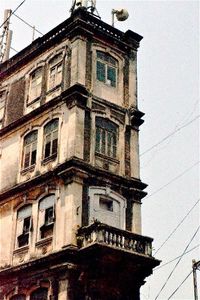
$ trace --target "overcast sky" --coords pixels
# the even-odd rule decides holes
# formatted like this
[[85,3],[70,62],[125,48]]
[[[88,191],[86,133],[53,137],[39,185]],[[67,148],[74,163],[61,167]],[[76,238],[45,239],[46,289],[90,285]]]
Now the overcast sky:
[[[190,213],[178,229],[156,254],[157,258],[162,260],[163,264],[181,255],[186,247],[193,250],[184,256],[157,299],[168,299],[174,291],[192,270],[192,259],[199,260],[199,248],[195,248],[200,242],[199,232],[193,240],[192,238],[199,225],[199,203],[189,212],[199,198],[199,77],[199,12],[198,1],[133,1],[109,1],[97,0],[97,9],[103,21],[111,23],[111,8],[126,8],[129,12],[129,19],[122,23],[115,23],[116,27],[123,31],[130,29],[144,36],[138,54],[138,95],[139,109],[145,113],[145,121],[140,130],[141,180],[149,185],[147,189],[148,195],[143,201],[142,211],[143,223],[143,234],[154,238],[154,248],[156,252],[168,236],[188,213]],[[15,13],[44,34],[64,20],[69,17],[69,10],[71,6],[71,0],[64,1],[58,0],[27,0]],[[177,262],[177,260],[155,271],[141,290],[141,299],[155,299],[173,268]],[[29,44],[32,39],[32,30],[13,15],[11,19],[11,27],[13,34],[12,46],[17,52]],[[186,281],[178,290],[171,299],[193,299],[192,273]],[[2,23],[4,9],[8,8],[14,10],[23,0],[0,0],[0,11]]]

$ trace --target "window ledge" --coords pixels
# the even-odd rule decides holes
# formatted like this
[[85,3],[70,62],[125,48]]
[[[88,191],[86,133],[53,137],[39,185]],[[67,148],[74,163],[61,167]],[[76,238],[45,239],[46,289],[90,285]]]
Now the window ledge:
[[20,174],[21,172],[21,175],[23,175],[29,172],[33,172],[35,168],[35,164],[33,165],[22,170],[21,170]]
[[29,102],[27,100],[26,107],[27,107],[31,106],[33,103],[34,105],[34,103],[39,101],[41,97],[41,94],[40,96],[34,99]]
[[53,239],[52,235],[51,237],[44,238],[36,242],[36,247],[42,247],[43,246],[51,243]]
[[29,245],[24,245],[26,246],[23,246],[14,250],[13,253],[14,254],[20,254],[26,252],[28,252],[29,248]]
[[48,164],[49,162],[53,161],[57,158],[57,154],[58,153],[54,154],[48,157],[43,159],[42,161],[42,165]]
[[111,157],[105,155],[97,152],[95,152],[95,156],[96,156],[105,160],[113,162],[117,164],[119,164],[120,163],[118,159]]
[[50,89],[46,92],[46,95],[50,94],[50,93],[55,91],[56,90],[60,87],[61,87],[61,84],[59,84],[54,87]]

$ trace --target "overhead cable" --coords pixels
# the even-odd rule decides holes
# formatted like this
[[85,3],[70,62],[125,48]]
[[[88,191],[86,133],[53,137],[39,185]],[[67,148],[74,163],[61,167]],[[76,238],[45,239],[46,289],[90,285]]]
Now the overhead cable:
[[192,273],[194,271],[191,271],[186,277],[175,290],[170,296],[167,300],[171,299],[171,298],[179,289],[183,284],[189,277]]
[[14,13],[12,14],[28,26],[40,34],[43,35],[43,33],[42,33],[33,26],[23,19]]
[[[181,257],[181,255],[177,257],[161,265],[154,269],[154,272],[161,268],[162,268],[171,263],[175,261],[179,258]],[[186,252],[185,252],[184,256],[185,255],[191,252],[200,246],[200,244],[197,245]]]
[[185,124],[179,127],[169,134],[162,139],[160,141],[153,145],[149,148],[140,154],[140,156],[142,156],[150,151],[165,141],[172,136],[178,132],[182,129],[188,126],[195,121],[200,117],[200,115],[197,115],[196,117]]
[[200,161],[197,161],[197,162],[185,170],[180,174],[178,175],[174,178],[164,185],[162,186],[158,189],[151,193],[150,195],[146,196],[146,199],[151,197],[157,193],[162,190],[169,185],[179,178],[181,177],[190,170],[198,164],[200,163]]
[[183,252],[179,259],[170,273],[167,278],[165,282],[155,298],[155,300],[158,298],[165,287],[167,283],[171,277],[177,267],[180,262],[182,258],[186,252],[189,246],[195,237],[199,230],[200,226],[198,226],[197,229],[189,242]]
[[23,0],[17,7],[14,11],[11,11],[11,13],[7,19],[0,25],[0,28],[2,28],[10,18],[23,4],[26,0]]
[[183,218],[178,224],[175,228],[169,235],[161,245],[156,251],[154,254],[155,256],[159,251],[165,244],[176,231],[185,220],[197,204],[199,203],[200,199],[198,199],[194,205],[192,207]]

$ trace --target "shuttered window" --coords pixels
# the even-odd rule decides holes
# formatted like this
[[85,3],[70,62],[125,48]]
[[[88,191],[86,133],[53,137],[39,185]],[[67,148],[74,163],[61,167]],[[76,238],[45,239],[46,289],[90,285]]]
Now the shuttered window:
[[49,66],[49,72],[48,85],[48,89],[50,90],[57,86],[61,84],[62,78],[62,56],[61,54],[56,56],[50,61]]
[[40,67],[31,74],[30,78],[30,82],[29,97],[29,102],[33,101],[33,100],[38,98],[39,97],[40,97],[42,89],[42,68]]
[[113,87],[116,87],[117,71],[117,62],[113,57],[106,53],[99,51],[97,51],[96,70],[97,81],[98,80],[104,83]]
[[32,227],[32,206],[30,205],[26,205],[28,206],[22,207],[19,211],[18,209],[17,218],[16,234],[17,238],[17,247],[21,247],[29,244],[29,238]]

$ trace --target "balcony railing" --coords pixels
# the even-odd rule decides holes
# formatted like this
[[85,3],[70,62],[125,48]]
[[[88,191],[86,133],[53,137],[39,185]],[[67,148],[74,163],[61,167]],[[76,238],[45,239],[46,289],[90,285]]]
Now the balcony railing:
[[87,247],[97,243],[100,244],[110,246],[113,248],[124,250],[135,253],[146,255],[152,257],[152,240],[151,238],[132,233],[133,232],[126,231],[97,222],[93,223],[93,224],[86,227],[83,227],[78,230],[77,239],[79,248]]

